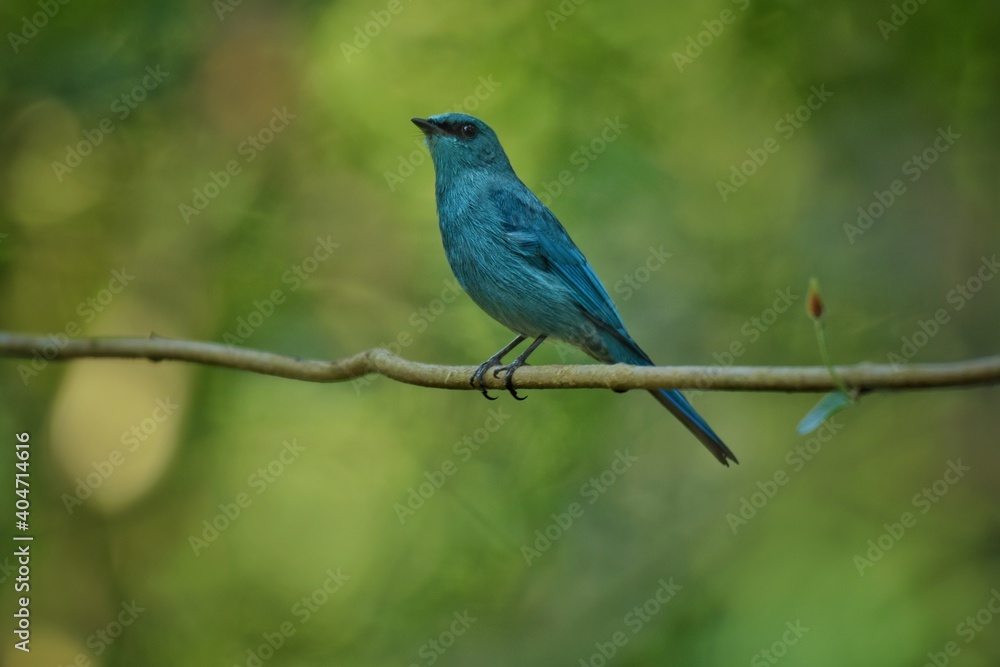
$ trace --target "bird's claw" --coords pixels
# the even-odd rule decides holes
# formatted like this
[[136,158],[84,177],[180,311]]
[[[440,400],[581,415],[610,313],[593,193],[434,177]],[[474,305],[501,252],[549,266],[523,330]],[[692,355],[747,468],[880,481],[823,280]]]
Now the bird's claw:
[[496,397],[490,395],[483,379],[484,375],[489,369],[500,365],[496,359],[491,358],[479,366],[470,378],[470,385],[479,389],[485,398],[489,400],[496,400]]
[[518,395],[513,383],[513,375],[515,370],[525,364],[525,360],[538,345],[546,339],[545,335],[538,336],[526,351],[513,360],[510,364],[502,365],[502,358],[525,339],[526,335],[520,334],[510,343],[479,366],[470,378],[470,386],[478,388],[485,397],[490,400],[495,400],[495,397],[490,396],[484,380],[485,373],[493,368],[493,377],[499,379],[499,372],[505,372],[504,387],[516,400],[524,400],[524,398]]
[[493,376],[499,379],[499,372],[505,372],[504,385],[505,389],[512,395],[514,399],[521,401],[526,399],[526,397],[518,395],[513,382],[514,371],[524,363],[518,363],[516,360],[510,364],[493,369]]

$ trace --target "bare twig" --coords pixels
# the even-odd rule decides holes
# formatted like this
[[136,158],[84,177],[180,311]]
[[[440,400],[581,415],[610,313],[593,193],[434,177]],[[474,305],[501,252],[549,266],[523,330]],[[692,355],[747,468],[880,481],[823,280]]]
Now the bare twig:
[[[26,366],[48,361],[84,358],[112,358],[185,361],[313,382],[341,382],[376,373],[412,385],[449,389],[471,389],[469,379],[475,366],[444,366],[407,361],[382,348],[371,349],[334,361],[307,359],[215,343],[161,338],[94,338],[72,339],[0,333],[0,357],[32,359]],[[823,367],[644,367],[594,365],[525,367],[517,371],[517,387],[527,389],[578,388],[636,389],[667,388],[743,391],[820,392],[837,388],[828,370]],[[859,391],[918,389],[1000,384],[1000,355],[959,362],[898,366],[866,363],[835,368],[845,384]],[[487,373],[487,385],[501,390],[503,377],[496,379]]]

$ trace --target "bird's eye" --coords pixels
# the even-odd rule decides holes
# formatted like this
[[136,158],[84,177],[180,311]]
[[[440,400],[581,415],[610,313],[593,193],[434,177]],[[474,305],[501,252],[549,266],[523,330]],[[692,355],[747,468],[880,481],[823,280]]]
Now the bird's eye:
[[470,123],[464,123],[459,128],[459,135],[464,139],[471,139],[475,137],[478,133],[478,128],[474,124]]

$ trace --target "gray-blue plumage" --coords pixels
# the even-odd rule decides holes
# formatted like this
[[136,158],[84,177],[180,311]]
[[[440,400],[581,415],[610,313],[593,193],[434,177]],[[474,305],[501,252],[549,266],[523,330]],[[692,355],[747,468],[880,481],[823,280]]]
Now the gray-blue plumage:
[[[436,196],[440,227],[446,256],[455,275],[465,291],[485,312],[518,334],[518,338],[480,366],[472,381],[488,396],[481,382],[484,372],[507,370],[506,385],[513,395],[513,372],[547,336],[574,344],[600,362],[654,365],[628,334],[611,299],[587,261],[555,216],[517,177],[493,130],[479,119],[464,114],[450,113],[412,121],[425,133],[436,174]],[[724,465],[737,458],[677,390],[655,390],[650,392],[694,433]],[[503,356],[526,338],[536,338],[535,342],[512,363],[499,368]]]

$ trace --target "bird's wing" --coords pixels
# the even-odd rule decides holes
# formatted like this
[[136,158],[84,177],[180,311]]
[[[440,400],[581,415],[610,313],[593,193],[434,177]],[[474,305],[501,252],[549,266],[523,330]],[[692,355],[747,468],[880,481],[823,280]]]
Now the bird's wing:
[[600,328],[627,339],[624,326],[612,301],[590,265],[555,216],[521,183],[519,188],[500,188],[493,193],[493,202],[499,210],[504,223],[506,236],[515,251],[535,267],[558,277],[567,287],[586,316]]

